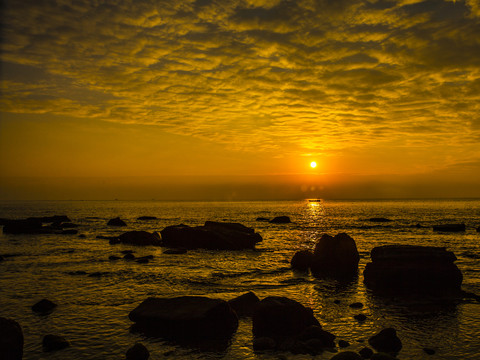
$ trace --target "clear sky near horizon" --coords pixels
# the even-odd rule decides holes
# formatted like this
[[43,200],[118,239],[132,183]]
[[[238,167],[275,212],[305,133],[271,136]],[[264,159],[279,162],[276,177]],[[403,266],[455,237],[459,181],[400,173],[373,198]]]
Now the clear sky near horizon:
[[447,1],[441,0],[143,0],[77,0],[7,0],[2,2],[0,133],[0,199],[153,199],[181,200],[292,199],[312,197],[357,198],[480,197],[480,0]]

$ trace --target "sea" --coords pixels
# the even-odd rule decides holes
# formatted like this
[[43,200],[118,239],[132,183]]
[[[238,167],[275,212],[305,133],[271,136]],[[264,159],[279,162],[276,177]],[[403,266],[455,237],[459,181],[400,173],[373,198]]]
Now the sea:
[[[43,359],[123,359],[128,348],[138,341],[144,344],[150,352],[150,359],[312,359],[312,355],[299,355],[277,352],[255,353],[252,346],[252,323],[250,318],[241,319],[228,347],[220,351],[204,351],[179,345],[161,338],[148,337],[130,331],[129,312],[148,297],[172,297],[186,295],[199,295],[228,300],[250,291],[262,298],[273,295],[291,298],[311,308],[324,329],[351,344],[345,350],[358,351],[368,345],[368,339],[383,328],[394,327],[403,344],[397,359],[480,359],[480,303],[472,299],[448,303],[397,298],[385,298],[371,293],[363,284],[363,269],[370,260],[370,251],[377,246],[391,244],[409,244],[445,247],[457,256],[456,264],[463,273],[463,289],[480,295],[480,233],[476,230],[480,225],[480,199],[452,200],[335,201],[331,200],[220,202],[100,201],[0,201],[0,218],[23,218],[34,216],[67,215],[78,227],[77,235],[22,235],[0,234],[0,254],[5,257],[0,263],[0,316],[16,320],[21,325],[24,335],[24,360]],[[131,230],[161,231],[166,226],[178,224],[201,225],[208,220],[239,223],[255,229],[264,239],[254,250],[232,251],[193,250],[181,255],[163,254],[162,248],[152,246],[110,245],[108,240],[98,239],[97,235],[112,236]],[[290,270],[290,260],[297,250],[313,248],[317,240],[324,234],[348,233],[355,241],[360,254],[359,275],[350,283],[341,283],[331,279],[317,279],[310,274]],[[71,343],[68,348],[51,352],[42,352],[42,337],[47,334],[61,335]],[[50,315],[37,315],[30,307],[44,297],[59,305]],[[114,261],[108,260],[111,255],[122,256],[123,250],[132,250],[136,256],[154,255],[147,265],[121,259]],[[433,232],[432,225],[465,222],[467,231],[458,233]],[[271,218],[283,215],[290,216],[290,224],[278,224],[256,221],[258,217]],[[128,225],[120,228],[107,226],[107,220],[120,216]],[[329,359],[335,354],[331,351],[325,351],[314,359]],[[375,223],[368,220],[375,217],[389,218],[391,222]],[[352,317],[360,312],[367,316],[367,321],[359,322]],[[347,305],[359,301],[365,306],[361,309],[353,309]],[[155,216],[157,220],[137,221],[139,216]],[[423,348],[433,349],[435,354],[427,355]]]

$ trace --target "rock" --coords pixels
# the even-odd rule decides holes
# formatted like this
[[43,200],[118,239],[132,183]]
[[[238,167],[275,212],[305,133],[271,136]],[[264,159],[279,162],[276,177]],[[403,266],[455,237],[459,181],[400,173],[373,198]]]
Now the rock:
[[118,217],[116,218],[110,219],[107,223],[108,226],[126,226],[127,224],[122,220]]
[[74,229],[66,229],[68,230],[63,230],[61,233],[61,234],[66,235],[70,235],[77,234],[78,232],[78,230]]
[[311,325],[304,330],[296,336],[296,339],[307,342],[310,340],[315,339],[320,341],[322,345],[322,348],[334,348],[335,344],[334,339],[335,341],[336,336],[324,330],[318,325]]
[[157,220],[158,218],[154,216],[141,216],[137,218],[137,220],[141,221],[148,220],[146,221],[151,220]]
[[238,317],[251,317],[257,305],[259,304],[260,300],[257,295],[252,292],[248,292],[235,298],[228,301],[230,306],[236,313]]
[[62,336],[54,335],[45,335],[42,342],[43,347],[43,351],[48,352],[56,350],[60,350],[65,348],[69,346],[69,342],[64,338]]
[[350,351],[343,351],[345,352],[341,352],[333,356],[330,360],[362,360],[362,357],[358,354],[356,352]]
[[415,246],[409,245],[387,245],[374,248],[371,252],[372,262],[367,263],[364,272],[364,282],[368,288],[375,291],[401,295],[422,294],[429,295],[442,295],[457,296],[461,292],[462,274],[454,262],[456,258],[454,254],[442,247]]
[[150,354],[148,350],[143,344],[139,343],[135,343],[131,348],[127,350],[126,355],[126,359],[129,360],[146,360],[149,358]]
[[141,257],[139,258],[138,258],[134,261],[141,264],[143,264],[149,263],[150,258],[148,257]]
[[292,269],[303,271],[308,271],[313,261],[314,256],[312,252],[308,250],[302,250],[297,252],[296,252],[291,260],[291,265]]
[[380,352],[391,353],[397,353],[401,350],[402,346],[401,341],[396,334],[396,330],[393,328],[387,328],[382,330],[377,334],[368,339],[368,343],[376,350]]
[[368,221],[373,222],[392,222],[393,220],[387,218],[379,217],[376,217],[368,219]]
[[40,221],[38,222],[47,223],[56,223],[71,222],[71,221],[68,216],[64,215],[53,215],[55,216],[35,217],[31,217],[27,218],[27,220]]
[[135,252],[134,250],[128,249],[129,250],[123,250],[119,252],[122,254],[131,254]]
[[152,245],[161,246],[161,239],[158,233],[155,232],[151,233],[144,231],[130,231],[120,235],[118,238],[121,243],[135,245],[139,246]]
[[42,299],[31,307],[33,311],[38,313],[45,314],[52,313],[53,309],[58,305],[47,299]]
[[338,346],[341,348],[344,348],[350,346],[350,343],[347,341],[343,340],[339,340],[338,342]]
[[84,275],[88,274],[84,271],[72,271],[67,273],[70,275],[74,275],[75,276],[80,275]]
[[70,222],[66,222],[65,223],[61,223],[57,226],[60,228],[63,229],[72,228],[76,228],[80,226],[77,224],[75,224]]
[[362,358],[366,359],[370,359],[374,352],[370,348],[366,347],[363,347],[359,352],[359,353],[362,357]]
[[366,320],[367,319],[366,315],[362,314],[358,314],[354,316],[354,319],[361,322]]
[[88,277],[100,277],[104,275],[106,273],[98,272],[94,272],[90,274],[89,273]]
[[370,359],[373,360],[395,360],[397,359],[393,356],[389,354],[381,352],[380,352],[372,355]]
[[351,304],[350,303],[349,307],[357,309],[363,308],[364,305],[362,305],[364,304],[360,302],[356,302]]
[[295,337],[310,326],[313,325],[320,326],[319,322],[313,315],[313,311],[294,300],[285,297],[271,296],[259,302],[254,312],[252,320],[253,324],[253,335],[255,338],[260,337],[271,337],[278,343],[277,339],[288,337]]
[[117,238],[112,238],[114,239],[110,239],[109,242],[110,245],[115,245],[120,244],[120,240]]
[[79,238],[86,238],[86,235],[84,234],[79,234]]
[[109,256],[109,260],[114,260],[112,261],[118,260],[121,258],[119,257],[114,255],[110,255],[112,256]]
[[289,217],[287,216],[278,216],[269,221],[270,223],[283,224],[287,223],[291,223],[291,221]]
[[268,222],[269,220],[268,218],[262,217],[258,217],[257,216],[256,221],[261,221]]
[[54,231],[49,227],[44,227],[41,221],[33,219],[27,219],[25,220],[10,220],[6,222],[3,228],[3,233],[8,234],[44,234],[51,233]]
[[156,298],[152,297],[147,299],[129,313],[130,320],[136,323],[135,327],[139,330],[175,340],[212,339],[223,339],[230,338],[232,334],[238,328],[238,319],[235,313],[230,307],[226,301],[218,299],[214,299],[198,296],[181,296],[183,297],[165,298]]
[[423,348],[423,350],[426,354],[430,355],[434,355],[435,354],[435,350],[430,348]]
[[252,229],[237,223],[224,223],[207,221],[204,226],[191,227],[183,224],[179,225],[169,226],[165,228],[161,231],[162,242],[162,246],[176,248],[194,249],[199,248],[228,250],[253,249],[256,243],[262,241],[262,237]]
[[118,236],[110,236],[98,235],[97,234],[96,239],[112,240],[117,240],[118,238]]
[[325,234],[320,238],[315,247],[311,270],[314,276],[320,277],[324,276],[338,278],[346,278],[354,276],[358,270],[359,254],[354,240],[348,235],[344,233],[340,233],[333,237]]
[[131,253],[126,253],[128,254],[125,254],[123,258],[126,260],[133,260],[135,259],[135,255]]
[[276,344],[275,340],[269,337],[259,337],[253,339],[253,347],[254,351],[259,351],[270,350],[275,349],[276,345]]
[[167,249],[162,252],[164,254],[183,254],[187,253],[187,249],[183,248],[170,248],[172,249]]
[[21,360],[23,356],[23,352],[24,338],[22,330],[19,324],[15,321],[11,319],[0,317],[0,359],[5,360]]
[[464,232],[466,229],[466,227],[464,223],[461,223],[457,224],[450,224],[434,225],[433,228],[434,231],[447,232]]

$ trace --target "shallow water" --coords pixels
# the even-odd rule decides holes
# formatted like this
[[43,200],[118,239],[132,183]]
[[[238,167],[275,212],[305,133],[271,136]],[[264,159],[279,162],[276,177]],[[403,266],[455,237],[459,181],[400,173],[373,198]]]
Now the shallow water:
[[[242,319],[227,351],[216,353],[184,348],[157,338],[148,338],[129,332],[128,313],[148,296],[202,295],[228,299],[253,290],[260,298],[271,295],[287,296],[311,307],[324,328],[350,343],[349,350],[359,350],[366,345],[369,337],[388,325],[395,327],[403,343],[398,359],[480,359],[480,304],[472,302],[445,305],[415,304],[374,296],[365,289],[361,274],[373,247],[386,244],[409,244],[445,246],[457,255],[457,264],[464,275],[463,289],[480,294],[480,234],[474,229],[480,225],[480,200],[458,201],[329,201],[313,203],[307,201],[287,202],[186,202],[124,201],[0,202],[0,217],[13,218],[67,214],[86,238],[80,238],[76,235],[0,235],[0,254],[13,254],[0,263],[0,316],[16,319],[21,325],[25,336],[24,359],[113,359],[124,358],[125,351],[137,341],[144,343],[151,353],[151,359],[217,359],[276,359],[278,353],[255,354],[252,349],[251,320]],[[257,251],[218,251],[196,250],[183,255],[165,255],[161,248],[120,245],[110,246],[107,240],[95,239],[97,235],[119,234],[129,230],[159,231],[166,226],[176,224],[201,225],[206,220],[238,222],[256,229],[265,239],[257,247]],[[347,285],[330,280],[321,280],[289,270],[289,262],[296,250],[312,247],[323,233],[334,234],[344,231],[354,238],[361,256],[359,278]],[[43,336],[49,333],[62,335],[72,344],[68,349],[43,354],[41,344]],[[147,265],[123,260],[109,261],[108,257],[132,248],[137,256],[153,254],[155,258]],[[60,304],[49,316],[37,316],[29,308],[43,297]],[[463,222],[468,226],[465,233],[434,233],[431,226],[435,224]],[[279,215],[290,215],[293,224],[272,224],[254,221],[258,217],[272,218]],[[108,227],[106,221],[119,215],[129,226],[122,228]],[[365,220],[372,217],[386,217],[395,221],[387,223],[372,223]],[[369,318],[363,323],[356,322],[352,315],[365,313]],[[365,305],[363,309],[352,309],[347,305],[358,300]],[[156,216],[158,220],[136,221],[137,217],[145,215]],[[437,354],[430,356],[422,353],[424,347],[434,348]],[[290,359],[310,359],[312,356],[285,354]],[[315,358],[328,360],[333,354],[326,352]],[[342,300],[338,306],[332,302],[336,299]],[[416,228],[419,223],[426,228]]]

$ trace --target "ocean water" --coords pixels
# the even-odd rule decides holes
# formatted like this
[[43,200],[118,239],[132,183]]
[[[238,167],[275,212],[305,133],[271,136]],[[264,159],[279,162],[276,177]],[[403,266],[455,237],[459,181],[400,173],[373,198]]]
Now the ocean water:
[[[0,264],[0,316],[16,320],[22,326],[25,338],[24,359],[120,359],[125,357],[126,350],[139,340],[149,349],[152,359],[277,359],[279,353],[254,353],[252,348],[251,319],[242,319],[229,347],[223,352],[202,352],[196,349],[182,347],[159,338],[150,338],[129,332],[128,313],[147,297],[158,296],[203,295],[227,300],[252,290],[261,298],[271,295],[286,296],[311,307],[324,328],[352,344],[346,349],[356,351],[368,345],[368,338],[383,328],[393,326],[404,344],[398,359],[480,359],[480,302],[466,301],[447,305],[415,303],[375,296],[364,287],[362,273],[372,247],[388,244],[410,244],[444,246],[455,253],[458,265],[464,275],[463,289],[480,294],[480,234],[475,230],[480,224],[480,200],[457,200],[453,201],[368,201],[202,202],[116,201],[0,202],[0,218],[23,218],[31,216],[67,215],[85,238],[74,235],[16,235],[0,234],[0,254],[10,254]],[[96,239],[96,235],[115,235],[130,230],[161,231],[165,226],[177,224],[200,225],[207,220],[237,222],[256,229],[264,238],[255,251],[220,251],[194,250],[182,255],[165,255],[160,248],[109,244],[107,240]],[[358,278],[349,284],[340,284],[333,280],[317,279],[308,274],[294,272],[288,267],[291,258],[298,249],[311,249],[323,233],[334,235],[343,231],[354,238],[361,257]],[[70,348],[45,354],[41,344],[44,334],[61,334],[71,343]],[[108,257],[130,249],[138,256],[154,254],[154,259],[146,265],[123,260],[109,261]],[[31,305],[45,297],[59,304],[48,316],[39,316],[31,311]],[[432,231],[432,224],[465,222],[467,229],[465,233],[437,233]],[[292,220],[292,224],[273,224],[255,221],[257,217],[272,217],[287,214]],[[118,216],[127,221],[127,227],[117,228],[106,226],[107,220]],[[386,217],[394,221],[380,224],[366,221],[372,217]],[[367,314],[368,318],[363,324],[355,321],[352,316],[359,313]],[[310,355],[285,354],[288,359],[312,359]],[[351,309],[348,304],[359,301],[366,305],[360,310]],[[137,216],[156,216],[159,220],[137,221]],[[325,351],[315,359],[330,359],[334,354]],[[424,347],[435,349],[435,355],[428,355],[423,352]]]

